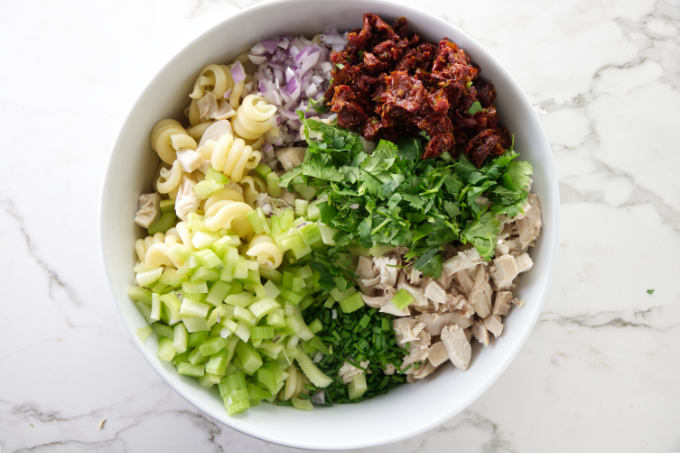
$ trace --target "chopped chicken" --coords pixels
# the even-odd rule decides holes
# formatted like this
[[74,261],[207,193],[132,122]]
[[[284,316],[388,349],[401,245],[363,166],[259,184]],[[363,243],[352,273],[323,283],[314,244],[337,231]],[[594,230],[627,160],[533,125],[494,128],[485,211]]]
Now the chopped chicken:
[[184,177],[178,191],[175,202],[175,210],[178,217],[182,220],[186,220],[189,213],[197,210],[200,205],[200,199],[194,194],[194,188],[196,184],[191,178]]
[[235,115],[236,112],[228,101],[222,99],[218,101],[213,93],[207,93],[197,101],[197,105],[200,118],[206,120],[225,120]]
[[491,299],[493,291],[489,283],[488,275],[484,266],[479,266],[475,274],[474,284],[467,298],[477,314],[483,319],[491,313]]
[[388,363],[385,367],[384,372],[385,375],[393,375],[396,371],[396,367],[392,363]]
[[370,362],[367,360],[359,362],[360,367],[362,368],[358,368],[348,362],[345,361],[338,371],[338,374],[342,379],[345,384],[349,383],[353,377],[360,374],[364,374],[365,370]]
[[516,221],[519,231],[519,238],[523,251],[538,237],[542,226],[540,202],[537,195],[533,194],[529,194],[528,201],[529,206],[524,217]]
[[372,308],[380,309],[385,305],[389,303],[392,296],[387,294],[380,296],[369,296],[363,293],[362,292],[362,297],[366,305]]
[[410,305],[410,307],[418,311],[429,311],[430,305],[422,289],[411,285],[406,282],[406,279],[403,273],[400,273],[399,278],[397,285],[397,289],[405,289],[414,297],[414,301]]
[[216,121],[206,128],[202,135],[198,146],[201,147],[209,140],[216,141],[223,135],[228,133],[232,134],[232,127],[230,122],[226,120],[219,120]]
[[440,335],[442,329],[445,325],[456,324],[462,328],[466,328],[472,325],[472,318],[464,316],[463,314],[454,312],[441,314],[435,313],[422,313],[416,316],[415,319],[418,323],[422,323],[427,331],[433,336]]
[[158,193],[152,192],[154,193],[143,194],[138,197],[138,210],[134,219],[135,223],[141,227],[148,229],[151,224],[160,217],[160,197]]
[[476,319],[471,328],[471,332],[473,337],[477,339],[479,342],[485,346],[489,346],[489,338],[488,331],[484,324],[483,320],[479,319]]
[[381,307],[379,311],[383,313],[391,314],[395,316],[400,317],[410,316],[410,312],[407,306],[401,310],[390,301]]
[[306,148],[302,147],[287,147],[276,150],[276,155],[284,170],[288,171],[302,164],[306,150]]
[[471,291],[474,285],[474,281],[475,267],[470,269],[460,270],[454,274],[454,278],[460,292],[465,295],[468,295]]
[[495,315],[505,316],[509,313],[511,300],[513,299],[512,291],[497,291],[495,294],[493,307],[492,314]]
[[399,273],[398,263],[396,259],[392,257],[387,257],[383,256],[374,258],[374,265],[378,270],[380,277],[380,283],[386,286],[390,286],[394,287],[397,282],[397,278]]
[[393,326],[398,343],[402,347],[406,347],[406,343],[409,343],[409,353],[404,360],[401,367],[405,368],[414,363],[422,361],[426,359],[431,340],[430,334],[424,330],[425,326],[424,324],[408,317],[394,319]]
[[498,289],[507,289],[511,287],[513,281],[519,273],[519,270],[514,256],[510,255],[503,255],[494,259],[490,271],[491,276],[493,279],[494,283]]
[[357,273],[360,278],[364,279],[368,279],[374,277],[377,273],[373,266],[373,260],[371,257],[363,256],[359,256],[357,268]]
[[422,273],[418,270],[412,267],[408,270],[407,274],[407,278],[410,284],[415,285],[417,286],[420,282],[422,277]]
[[491,315],[484,319],[484,325],[487,330],[493,334],[495,338],[498,338],[501,334],[503,330],[503,325],[499,316],[495,315]]
[[450,275],[452,275],[460,271],[470,269],[484,262],[477,249],[473,247],[469,249],[461,251],[456,255],[443,263],[443,273]]
[[441,339],[443,342],[448,353],[450,359],[456,368],[464,370],[468,368],[471,360],[471,344],[466,336],[465,331],[455,324],[454,324],[443,327],[441,334]]
[[436,369],[435,365],[434,367],[429,361],[422,364],[410,374],[407,376],[407,380],[412,380],[413,383],[416,380],[422,379],[433,373]]
[[446,292],[437,282],[432,280],[426,285],[424,292],[425,297],[429,300],[433,302],[438,305],[444,304],[448,301]]
[[533,262],[531,258],[528,253],[524,253],[516,257],[516,263],[519,273],[525,272],[529,270],[533,267]]
[[448,353],[444,344],[442,341],[437,341],[431,345],[428,351],[428,360],[434,367],[438,367],[449,359]]
[[194,150],[188,149],[184,149],[177,152],[177,159],[184,171],[188,173],[191,173],[197,170],[201,170],[204,174],[206,172],[209,166],[208,162],[201,154]]
[[398,343],[402,345],[408,342],[416,341],[418,338],[418,334],[425,328],[425,324],[413,318],[400,318],[393,321],[393,327]]

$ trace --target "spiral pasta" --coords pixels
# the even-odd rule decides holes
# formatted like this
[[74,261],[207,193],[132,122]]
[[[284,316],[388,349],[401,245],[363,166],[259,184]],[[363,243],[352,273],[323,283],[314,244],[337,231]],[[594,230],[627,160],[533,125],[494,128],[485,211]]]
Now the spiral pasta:
[[179,161],[175,160],[170,168],[164,167],[161,168],[159,177],[156,181],[156,190],[162,194],[169,194],[169,198],[175,199],[178,190],[182,180],[183,171]]
[[135,242],[135,249],[139,262],[144,264],[147,269],[154,269],[163,266],[168,266],[178,268],[184,263],[183,254],[179,253],[172,253],[174,247],[183,245],[182,240],[174,228],[165,233],[157,233],[152,236],[148,236]]
[[213,93],[216,98],[222,98],[227,90],[233,87],[234,84],[228,67],[224,65],[211,64],[203,68],[196,80],[194,84],[193,90],[189,96],[195,100],[199,99],[207,93]]
[[198,150],[204,158],[209,159],[213,168],[222,172],[235,182],[239,182],[248,171],[256,167],[259,163],[262,157],[260,151],[255,151],[240,138],[235,138],[231,133],[224,133],[217,141],[209,140]]
[[266,102],[261,96],[254,94],[249,94],[243,100],[237,110],[236,115],[233,120],[233,128],[237,135],[247,140],[257,140],[272,128],[272,124],[271,119],[276,112],[276,107]]
[[251,175],[245,177],[241,180],[240,185],[243,190],[243,197],[247,203],[253,206],[255,203],[259,194],[268,191],[265,182],[258,176],[249,176]]
[[212,205],[220,201],[233,201],[244,202],[243,192],[241,187],[236,184],[229,184],[228,186],[215,192],[206,199],[203,207],[203,211],[206,212],[209,210]]
[[221,200],[212,204],[206,209],[204,225],[209,231],[216,231],[224,228],[230,230],[240,237],[245,237],[253,230],[246,217],[254,209],[249,205],[241,201]]
[[177,121],[172,119],[163,119],[156,124],[153,129],[151,135],[151,142],[153,150],[157,152],[162,161],[168,165],[172,165],[176,158],[176,152],[183,149],[190,149],[195,150],[198,144]]
[[256,235],[252,239],[246,252],[247,255],[256,259],[260,266],[272,269],[276,268],[281,264],[283,257],[283,253],[281,250],[268,235]]

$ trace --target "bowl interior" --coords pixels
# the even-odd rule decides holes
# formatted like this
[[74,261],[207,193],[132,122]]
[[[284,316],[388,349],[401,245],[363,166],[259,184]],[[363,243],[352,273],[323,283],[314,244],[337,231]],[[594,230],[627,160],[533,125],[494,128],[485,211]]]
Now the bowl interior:
[[188,400],[210,416],[238,430],[265,440],[301,448],[335,449],[355,448],[392,442],[417,434],[460,412],[489,388],[518,352],[539,315],[549,274],[556,237],[558,194],[550,149],[533,110],[517,85],[484,49],[456,27],[423,12],[388,2],[349,0],[341,2],[320,2],[313,0],[302,0],[291,2],[277,2],[252,8],[223,22],[191,43],[164,67],[139,98],[124,124],[110,160],[102,195],[101,214],[101,235],[103,259],[115,300],[131,332],[144,325],[144,320],[126,296],[126,290],[133,280],[134,240],[142,235],[133,222],[138,194],[151,190],[151,179],[157,160],[150,147],[149,136],[154,123],[165,117],[181,118],[194,78],[204,65],[214,62],[226,62],[258,40],[280,33],[315,34],[331,26],[343,30],[360,26],[362,13],[372,11],[390,20],[405,15],[411,26],[429,40],[436,41],[445,36],[458,43],[482,69],[481,75],[494,84],[498,94],[497,105],[503,124],[515,134],[515,148],[535,166],[534,191],[540,195],[543,211],[544,230],[533,252],[535,268],[521,277],[518,294],[527,304],[521,309],[516,309],[507,317],[502,337],[487,348],[475,348],[472,365],[467,372],[459,372],[449,365],[425,381],[414,385],[404,385],[383,396],[357,404],[343,405],[303,412],[264,403],[240,416],[228,417],[217,395],[200,387],[194,380],[179,376],[173,368],[159,361],[155,356],[156,342],[152,337],[143,345],[133,333],[134,340],[149,362],[169,384]]

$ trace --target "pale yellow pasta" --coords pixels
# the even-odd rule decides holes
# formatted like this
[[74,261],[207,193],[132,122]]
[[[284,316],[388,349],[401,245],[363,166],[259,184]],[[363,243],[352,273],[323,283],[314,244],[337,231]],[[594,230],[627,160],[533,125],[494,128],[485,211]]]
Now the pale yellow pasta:
[[149,269],[154,269],[163,266],[179,268],[184,262],[185,253],[177,253],[176,249],[184,246],[180,237],[175,229],[170,229],[166,234],[162,233],[156,233],[155,235],[140,239],[135,242],[135,249],[139,262],[144,264],[145,268]]
[[249,175],[242,179],[240,185],[243,190],[243,197],[247,203],[253,206],[255,203],[259,194],[265,192],[267,188],[265,182],[258,176],[253,176]]
[[252,239],[246,252],[247,255],[256,259],[260,266],[271,269],[275,269],[282,263],[283,253],[268,235],[255,235]]
[[228,200],[221,200],[212,204],[206,209],[204,225],[209,231],[217,231],[221,229],[225,229],[230,230],[240,237],[246,237],[252,230],[250,224],[247,220],[246,216],[253,211],[252,207],[244,202]]
[[207,121],[194,125],[187,129],[187,133],[198,142],[203,135],[206,129],[214,123],[214,121]]
[[183,171],[179,161],[175,160],[170,168],[164,167],[161,168],[159,177],[156,181],[156,190],[162,194],[168,194],[171,199],[175,199],[179,187],[182,181]]
[[178,122],[172,119],[165,119],[158,122],[154,127],[151,134],[151,141],[152,147],[157,153],[163,162],[171,166],[176,159],[176,152],[183,149],[190,149],[195,150],[197,146],[196,142]]
[[229,184],[228,186],[215,192],[206,199],[203,207],[203,211],[206,212],[210,209],[211,206],[217,202],[226,200],[233,201],[244,202],[243,192],[241,187],[236,184]]
[[195,82],[193,90],[189,97],[195,100],[199,99],[207,93],[213,93],[217,99],[224,96],[225,92],[233,86],[233,81],[228,67],[224,65],[210,64],[202,70]]
[[193,126],[200,124],[203,120],[201,117],[197,102],[197,100],[192,100],[188,107],[185,110],[185,115],[189,121],[190,125]]
[[208,140],[198,151],[204,158],[209,159],[213,168],[222,172],[235,182],[239,182],[249,170],[255,168],[259,163],[262,157],[261,152],[253,150],[251,146],[247,145],[243,139],[235,138],[231,133],[226,133],[221,135],[217,141],[212,140]]
[[266,102],[261,96],[254,94],[249,94],[244,98],[242,103],[238,108],[235,116],[232,121],[233,128],[236,134],[241,137],[248,140],[256,140],[263,136],[273,125],[271,119],[276,112],[276,107]]

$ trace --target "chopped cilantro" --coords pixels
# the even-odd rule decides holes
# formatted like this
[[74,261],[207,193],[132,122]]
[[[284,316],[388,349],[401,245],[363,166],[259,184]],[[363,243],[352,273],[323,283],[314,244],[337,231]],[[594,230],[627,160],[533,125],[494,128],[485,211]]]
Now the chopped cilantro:
[[655,290],[656,289],[648,289],[646,290],[647,294],[652,295],[654,294]]
[[468,110],[468,114],[472,116],[479,112],[483,110],[483,109],[480,102],[478,101],[476,101],[472,103]]
[[460,242],[473,245],[486,260],[494,256],[496,239],[501,226],[499,215],[514,216],[522,212],[531,182],[532,167],[529,162],[515,160],[519,155],[511,148],[478,168],[464,155],[455,160],[447,153],[436,159],[421,160],[423,141],[420,137],[405,139],[395,143],[381,139],[371,154],[365,152],[359,136],[341,128],[301,116],[308,146],[303,164],[280,177],[280,184],[291,189],[297,184],[303,184],[316,190],[317,195],[327,197],[327,201],[318,204],[322,221],[337,231],[334,238],[336,245],[324,251],[315,251],[313,267],[319,272],[321,286],[330,290],[338,278],[352,280],[352,265],[344,257],[348,246],[358,245],[367,249],[376,246],[404,246],[409,249],[404,259],[414,260],[414,266],[426,275],[437,278],[441,273],[443,244]]

